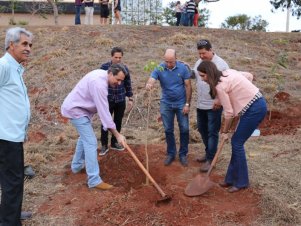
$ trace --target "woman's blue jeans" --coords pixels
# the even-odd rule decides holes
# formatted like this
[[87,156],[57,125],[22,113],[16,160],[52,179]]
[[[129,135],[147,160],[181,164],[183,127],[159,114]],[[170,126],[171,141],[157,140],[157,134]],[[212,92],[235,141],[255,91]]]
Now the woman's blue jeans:
[[85,167],[88,177],[88,188],[94,187],[102,182],[102,180],[99,175],[99,167],[97,157],[97,139],[94,132],[90,119],[87,117],[83,117],[76,119],[71,119],[71,122],[76,129],[80,136],[77,142],[75,153],[72,160],[71,169],[74,174],[78,172]]
[[245,152],[244,145],[247,140],[252,134],[253,132],[264,118],[266,114],[267,110],[266,102],[263,97],[254,102],[249,108],[241,117],[237,128],[231,139],[232,150],[232,154],[230,162],[225,179],[225,182],[239,188],[249,187],[248,169],[246,157]]
[[206,158],[207,160],[212,161],[214,157],[217,150],[218,143],[219,137],[219,132],[221,125],[221,119],[222,109],[215,110],[209,109],[210,110],[197,109],[197,123],[198,131],[200,132],[203,142],[205,146]]
[[174,119],[176,115],[178,123],[178,124],[180,132],[180,144],[179,155],[180,157],[185,156],[186,156],[188,152],[189,134],[189,119],[188,114],[184,115],[183,110],[184,104],[169,104],[162,102],[160,104],[160,111],[165,131],[167,147],[167,154],[170,156],[175,157],[177,152],[176,147],[176,143],[174,133]]

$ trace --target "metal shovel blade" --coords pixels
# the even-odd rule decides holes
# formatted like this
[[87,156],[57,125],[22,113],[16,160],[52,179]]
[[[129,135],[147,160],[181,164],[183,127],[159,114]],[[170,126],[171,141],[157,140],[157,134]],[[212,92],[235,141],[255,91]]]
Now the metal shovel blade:
[[198,174],[187,186],[184,192],[185,195],[188,196],[192,197],[193,196],[198,196],[203,194],[213,187],[215,183],[211,181],[208,175],[206,173],[206,176],[202,176],[201,174]]

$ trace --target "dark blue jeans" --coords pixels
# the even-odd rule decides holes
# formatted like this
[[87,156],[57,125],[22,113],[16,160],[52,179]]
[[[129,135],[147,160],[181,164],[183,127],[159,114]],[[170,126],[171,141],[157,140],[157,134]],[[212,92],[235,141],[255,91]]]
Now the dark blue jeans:
[[194,13],[187,13],[187,16],[188,26],[193,26]]
[[200,132],[203,142],[205,146],[206,158],[207,160],[212,161],[214,157],[217,150],[219,136],[219,132],[221,125],[221,119],[222,109],[214,110],[211,109],[207,110],[197,109],[197,123],[198,131]]
[[239,188],[249,187],[248,169],[246,157],[245,152],[244,145],[247,140],[265,117],[267,110],[266,102],[264,98],[260,98],[252,104],[248,110],[240,117],[240,120],[236,130],[232,137],[231,141],[232,149],[232,154],[230,162],[225,179],[225,182]]
[[75,25],[81,24],[80,16],[81,12],[81,6],[77,6],[76,4],[75,9]]
[[180,132],[180,143],[179,156],[186,156],[188,152],[189,134],[189,118],[187,114],[185,116],[183,113],[184,104],[169,104],[162,102],[160,104],[160,111],[162,119],[163,124],[165,131],[167,147],[167,155],[175,157],[176,153],[177,153],[176,149],[176,145],[174,133],[174,119],[176,115],[178,123],[178,124]]

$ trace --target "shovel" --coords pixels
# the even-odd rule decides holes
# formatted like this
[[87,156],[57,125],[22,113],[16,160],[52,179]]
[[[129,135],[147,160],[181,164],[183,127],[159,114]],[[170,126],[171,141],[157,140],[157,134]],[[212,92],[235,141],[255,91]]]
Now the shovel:
[[149,173],[145,168],[141,162],[140,161],[135,154],[127,144],[125,142],[125,147],[133,158],[140,168],[151,182],[155,187],[157,189],[161,196],[161,199],[156,201],[157,204],[163,203],[167,203],[171,201],[172,197],[168,195],[164,193],[164,192],[160,187]]
[[193,196],[198,196],[203,194],[206,192],[215,185],[215,183],[211,181],[209,177],[211,172],[217,161],[217,159],[223,147],[225,140],[223,138],[216,153],[208,171],[205,176],[203,176],[200,174],[195,177],[187,186],[184,192],[185,195],[188,196],[192,197]]

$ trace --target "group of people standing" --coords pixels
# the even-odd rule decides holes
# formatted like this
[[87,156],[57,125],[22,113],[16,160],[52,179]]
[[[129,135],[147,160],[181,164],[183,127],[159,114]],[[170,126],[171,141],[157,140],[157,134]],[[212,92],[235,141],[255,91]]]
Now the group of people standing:
[[[194,64],[193,73],[189,74],[188,69],[183,62],[177,60],[176,50],[172,49],[165,50],[164,61],[151,74],[151,76],[146,84],[146,89],[151,91],[156,81],[160,82],[162,93],[160,103],[160,112],[164,126],[167,148],[167,155],[164,163],[167,167],[175,160],[178,153],[180,163],[184,166],[188,166],[188,158],[187,160],[189,137],[189,117],[191,96],[192,92],[190,80],[193,76],[196,78],[197,94],[197,126],[202,138],[205,148],[205,155],[195,160],[201,163],[200,172],[207,172],[209,169],[216,153],[220,134],[224,141],[230,139],[230,130],[234,117],[239,117],[239,121],[234,133],[231,138],[232,152],[231,158],[225,178],[220,184],[221,187],[226,187],[231,194],[249,186],[248,170],[244,144],[266,115],[267,109],[265,100],[257,87],[252,83],[253,75],[248,72],[237,71],[229,68],[227,63],[213,51],[211,43],[205,39],[201,39],[196,45],[199,56],[199,60]],[[180,133],[180,144],[179,151],[177,151],[174,133],[174,120],[176,116]],[[221,127],[222,112],[224,116],[224,123]]]
[[[84,5],[85,15],[85,20],[84,24],[87,25],[93,25],[94,9],[94,0],[75,0],[75,25],[77,25],[81,24],[81,20],[80,18],[82,5]],[[100,25],[104,25],[108,24],[108,20],[110,13],[110,9],[112,6],[112,1],[110,0],[99,0],[100,12]],[[121,24],[121,13],[120,15],[121,9],[121,0],[114,0],[114,8],[115,24]]]
[[[164,164],[168,166],[179,157],[179,161],[184,167],[188,167],[189,139],[189,116],[192,92],[191,83],[192,74],[195,75],[197,86],[197,123],[205,148],[205,156],[197,160],[203,163],[199,171],[204,172],[208,170],[216,151],[219,140],[219,134],[224,141],[230,139],[230,129],[234,117],[240,117],[239,122],[231,139],[232,151],[231,158],[226,175],[220,186],[226,187],[231,194],[249,186],[248,170],[244,144],[266,115],[267,108],[265,100],[259,90],[252,82],[253,77],[252,73],[237,71],[229,68],[228,64],[213,51],[209,40],[201,39],[196,45],[199,56],[191,74],[188,65],[178,60],[175,49],[167,49],[164,54],[163,61],[151,74],[144,89],[149,90],[153,89],[155,82],[159,80],[161,88],[160,112],[165,133],[167,148]],[[101,121],[101,140],[102,146],[99,155],[105,155],[109,149],[123,151],[126,146],[125,137],[120,133],[122,120],[126,106],[130,109],[133,105],[131,82],[129,70],[121,61],[123,54],[122,48],[114,47],[111,51],[111,60],[85,75],[66,97],[61,107],[61,114],[68,118],[77,131],[79,135],[71,165],[72,173],[78,173],[84,169],[87,174],[88,187],[104,190],[110,189],[114,186],[104,182],[99,174],[99,166],[97,158],[97,139],[92,126],[92,117],[97,113]],[[33,35],[23,28],[15,27],[7,31],[5,41],[5,54],[0,60],[0,182],[1,188],[0,225],[21,225],[21,220],[30,217],[31,213],[21,212],[24,186],[24,158],[23,143],[26,139],[30,115],[30,104],[23,78],[24,68],[22,64],[27,61],[31,51]],[[180,145],[177,151],[174,131],[174,120],[176,116],[180,132]],[[108,129],[112,134],[110,148],[108,145]],[[221,129],[221,118],[222,112],[225,120]]]
[[176,26],[199,26],[199,20],[200,16],[198,8],[198,3],[193,0],[189,0],[183,5],[182,6],[180,1],[178,1],[176,2],[175,9],[175,15],[177,20],[176,22]]

